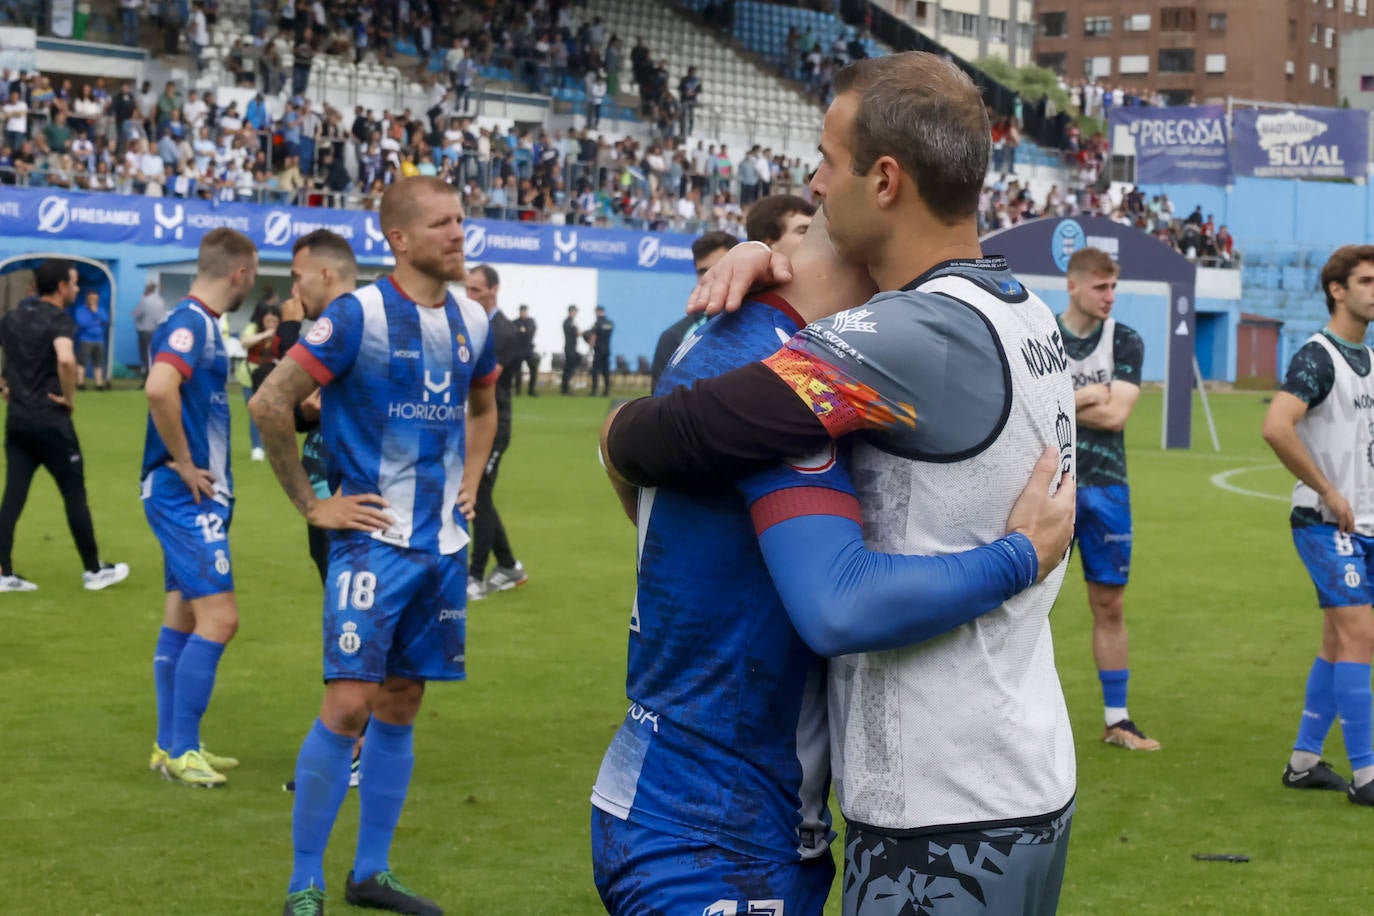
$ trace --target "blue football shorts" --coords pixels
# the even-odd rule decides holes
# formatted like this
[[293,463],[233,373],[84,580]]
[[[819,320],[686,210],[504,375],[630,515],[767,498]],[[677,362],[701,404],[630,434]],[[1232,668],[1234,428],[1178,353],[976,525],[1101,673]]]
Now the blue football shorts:
[[165,592],[179,591],[185,600],[194,600],[234,590],[228,535],[232,516],[232,500],[227,504],[203,497],[198,504],[177,474],[169,469],[154,470],[145,482],[143,504],[146,518],[163,551]]
[[834,876],[834,862],[829,852],[814,859],[784,863],[765,860],[634,824],[592,807],[591,834],[595,884],[609,916],[822,916]]
[[380,682],[390,675],[420,680],[464,680],[467,584],[466,550],[448,555],[398,548],[361,535],[335,536],[331,542],[325,586],[323,614],[324,681],[340,679]]
[[1128,580],[1133,536],[1129,488],[1123,484],[1101,487],[1082,487],[1077,490],[1075,535],[1086,581],[1106,585],[1126,585]]
[[1357,534],[1342,534],[1334,524],[1318,524],[1291,529],[1297,551],[1315,585],[1320,608],[1356,606],[1374,604],[1374,585],[1370,585],[1374,572],[1374,538]]

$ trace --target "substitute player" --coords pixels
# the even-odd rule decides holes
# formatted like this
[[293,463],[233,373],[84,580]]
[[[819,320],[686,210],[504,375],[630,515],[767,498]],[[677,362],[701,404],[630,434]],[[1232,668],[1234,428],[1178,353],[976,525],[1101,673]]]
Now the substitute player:
[[[335,300],[271,375],[251,403],[275,473],[292,502],[311,524],[333,530],[324,605],[324,702],[298,756],[293,817],[294,863],[283,912],[295,916],[324,912],[324,850],[348,785],[351,748],[365,726],[357,852],[344,887],[347,903],[425,916],[442,913],[437,905],[409,890],[390,870],[389,851],[414,766],[412,733],[427,681],[464,679],[467,518],[497,429],[493,387],[499,371],[482,307],[448,289],[464,279],[462,208],[454,189],[437,178],[413,177],[392,185],[383,197],[379,218],[397,264],[392,275]],[[330,477],[340,481],[336,495],[319,499],[296,450],[293,409],[322,384],[323,427],[328,431]]]
[[226,391],[229,361],[219,327],[220,316],[237,309],[256,281],[259,257],[251,240],[237,231],[222,227],[206,233],[199,246],[196,274],[188,293],[156,330],[151,343],[152,365],[145,385],[149,412],[141,478],[144,513],[163,551],[166,595],[164,617],[153,660],[157,703],[157,738],[149,764],[172,781],[207,788],[226,782],[222,770],[237,766],[237,760],[208,753],[201,745],[199,727],[212,695],[219,659],[239,626],[228,538],[234,494],[229,455],[229,409]]
[[[1321,648],[1310,670],[1295,748],[1283,776],[1284,787],[1343,790],[1352,803],[1374,806],[1374,734],[1371,723],[1371,661],[1374,645],[1374,459],[1374,354],[1363,342],[1374,313],[1374,245],[1350,245],[1336,250],[1321,270],[1321,282],[1331,320],[1323,330],[1312,336],[1294,356],[1281,391],[1274,396],[1264,422],[1263,435],[1282,462],[1298,479],[1293,490],[1290,523],[1295,546],[1314,583],[1323,616]],[[1349,784],[1321,759],[1324,739],[1338,715],[1353,775]]]
[[[812,181],[841,256],[866,268],[881,292],[862,305],[812,324],[769,358],[653,400],[633,401],[611,419],[606,435],[611,465],[638,485],[715,480],[788,455],[826,453],[833,438],[863,430],[852,446],[855,482],[869,547],[903,553],[949,554],[996,542],[1023,487],[1049,447],[1069,472],[1074,458],[1073,396],[1053,316],[1009,271],[1003,259],[981,254],[975,215],[989,154],[987,114],[977,89],[961,71],[934,55],[910,52],[852,64],[839,73],[821,139],[823,160]],[[1047,579],[941,637],[894,651],[868,651],[831,660],[829,677],[833,770],[841,810],[847,821],[843,912],[865,916],[920,910],[932,913],[1052,913],[1058,904],[1074,806],[1075,768],[1068,716],[1055,668],[1048,616],[1066,566],[1062,559]],[[788,611],[814,604],[807,591],[842,592],[848,566],[813,563],[814,548],[778,567],[768,546],[774,528],[815,528],[792,499],[754,517]],[[729,253],[715,270],[729,288],[749,289],[777,255],[747,244]],[[694,298],[716,299],[717,282],[709,276]],[[1032,350],[1056,355],[1050,362],[1027,359]]]
[[[1019,533],[950,557],[897,557],[866,552],[844,455],[828,449],[820,459],[766,472],[735,487],[617,490],[642,533],[638,588],[632,620],[627,691],[633,705],[606,755],[593,794],[593,852],[597,886],[610,913],[710,911],[713,906],[745,912],[768,901],[787,913],[810,914],[822,911],[833,874],[826,792],[827,743],[823,654],[898,646],[937,635],[999,605],[1059,564],[1071,534],[1072,495],[1060,495],[1060,529],[1039,525],[1036,542]],[[660,392],[707,377],[776,350],[779,336],[835,311],[837,301],[860,301],[873,288],[865,272],[842,263],[819,222],[797,251],[795,280],[697,331],[664,374]],[[767,528],[774,550],[821,570],[845,569],[843,581],[818,588],[818,612],[797,616],[778,599],[803,572],[761,554],[755,526]],[[1035,505],[1018,506],[1023,517],[1043,508],[1058,461],[1053,454],[1027,489]],[[701,632],[712,632],[712,653],[693,651]],[[689,855],[695,867],[686,873],[681,863]],[[801,526],[781,523],[805,515]]]
[[1123,431],[1139,397],[1144,344],[1137,332],[1111,317],[1120,269],[1106,252],[1090,247],[1074,252],[1067,266],[1068,307],[1058,320],[1075,388],[1076,413],[1079,432],[1077,457],[1078,489],[1077,537],[1093,621],[1093,653],[1104,698],[1104,742],[1131,750],[1158,751],[1161,743],[1144,735],[1130,717],[1127,707],[1129,673],[1128,638],[1122,603],[1129,573],[1133,533]]

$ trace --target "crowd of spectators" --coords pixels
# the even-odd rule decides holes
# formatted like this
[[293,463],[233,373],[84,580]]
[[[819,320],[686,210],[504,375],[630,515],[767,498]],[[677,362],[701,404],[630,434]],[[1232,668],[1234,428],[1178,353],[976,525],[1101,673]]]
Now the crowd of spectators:
[[[112,86],[103,78],[75,88],[69,79],[54,88],[43,74],[6,72],[1,79],[7,130],[0,156],[0,182],[85,190],[236,201],[375,208],[385,187],[400,175],[439,175],[461,189],[470,211],[496,218],[693,231],[719,229],[742,236],[746,207],[771,192],[803,191],[809,170],[803,163],[758,147],[740,152],[685,139],[692,131],[702,80],[691,68],[671,91],[668,70],[639,40],[626,56],[621,40],[576,2],[460,0],[350,4],[329,0],[252,4],[250,28],[223,57],[227,84],[256,93],[246,104],[220,104],[214,91],[188,91],[178,83]],[[320,54],[410,64],[427,87],[426,111],[340,111],[304,97],[312,66]],[[504,67],[534,90],[587,81],[586,127],[549,133],[479,120],[470,111],[478,72]],[[159,30],[168,54],[185,46],[198,66],[220,12],[216,0],[192,3],[189,21],[180,19],[179,4],[122,0],[126,41]],[[626,76],[639,88],[641,113],[659,128],[654,140],[615,139],[598,131],[599,104],[625,91]]]
[[1139,89],[1090,80],[1078,80],[1071,82],[1063,82],[1062,87],[1067,92],[1072,112],[1092,118],[1105,120],[1113,108],[1130,107],[1166,107],[1169,103],[1160,90],[1143,87]]
[[1011,175],[1004,175],[985,186],[980,198],[978,217],[980,234],[1010,228],[1028,220],[1044,217],[1101,216],[1145,232],[1187,257],[1205,266],[1238,267],[1241,256],[1227,227],[1216,223],[1212,214],[1204,214],[1200,205],[1185,217],[1180,217],[1166,194],[1153,195],[1147,202],[1145,193],[1137,186],[1124,193],[1119,203],[1090,183],[1072,191],[1053,184],[1040,202],[1036,200],[1027,185]]
[[[626,56],[620,39],[574,3],[440,0],[352,5],[330,0],[289,0],[281,4],[254,3],[250,34],[238,39],[224,61],[236,87],[257,91],[243,108],[176,84],[111,87],[102,77],[78,87],[37,73],[0,75],[5,133],[0,152],[0,183],[227,201],[376,208],[385,187],[399,176],[440,175],[461,190],[470,213],[495,218],[582,225],[725,232],[744,238],[748,207],[774,192],[807,195],[808,164],[756,147],[742,152],[690,139],[702,80],[692,67],[673,87],[667,70],[639,40]],[[1166,197],[1146,204],[1138,190],[1116,205],[1100,188],[1108,144],[1100,133],[1083,139],[1073,121],[1065,129],[1075,192],[1053,187],[1039,203],[1014,176],[1022,123],[1006,115],[992,119],[994,180],[984,192],[979,218],[985,232],[1042,215],[1098,214],[1132,224],[1192,257],[1225,264],[1237,258],[1229,233],[1198,213],[1178,221]],[[334,109],[302,97],[315,55],[376,56],[380,61],[411,53],[443,61],[436,74],[423,67],[429,105],[425,113]],[[468,112],[479,69],[503,66],[536,89],[582,79],[587,87],[586,126],[550,133],[479,121]],[[200,39],[218,16],[216,0],[193,3],[190,22],[178,19],[177,4],[123,0],[125,30],[138,35],[145,15],[163,32],[169,50],[184,38],[198,61]],[[813,33],[793,31],[787,38],[789,75],[824,78],[865,51],[861,41],[824,43]],[[621,93],[625,65],[639,92],[640,114],[660,127],[654,140],[613,139],[598,130],[599,105]],[[1067,88],[1080,113],[1099,116],[1115,104],[1156,104],[1086,81]],[[283,35],[294,51],[288,60],[276,53]],[[289,96],[274,116],[268,96]],[[718,20],[729,12],[719,6],[703,14]]]
[[12,101],[4,107],[5,143],[0,148],[0,182],[81,190],[232,201],[375,208],[385,187],[399,176],[439,175],[461,189],[470,212],[490,217],[571,224],[699,231],[718,228],[742,236],[746,207],[770,193],[804,193],[809,166],[759,147],[736,153],[722,145],[610,138],[588,128],[547,132],[480,124],[471,117],[453,113],[453,94],[442,82],[435,82],[436,105],[426,114],[355,111],[347,115],[326,105],[318,111],[309,99],[291,99],[275,119],[260,92],[241,111],[235,102],[220,106],[213,92],[183,91],[175,81],[158,90],[125,83],[114,90],[101,78],[76,90],[68,79],[54,89],[45,75],[0,74],[0,90]]

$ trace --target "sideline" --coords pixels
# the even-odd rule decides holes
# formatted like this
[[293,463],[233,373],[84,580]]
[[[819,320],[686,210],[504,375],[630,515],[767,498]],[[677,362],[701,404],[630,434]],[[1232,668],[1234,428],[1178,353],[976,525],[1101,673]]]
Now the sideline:
[[1279,463],[1265,465],[1236,468],[1213,475],[1209,480],[1213,485],[1223,490],[1241,495],[1287,503],[1291,499],[1287,496],[1280,496],[1270,493],[1252,490],[1238,486],[1229,481],[1233,476],[1254,471],[1269,470],[1282,467]]

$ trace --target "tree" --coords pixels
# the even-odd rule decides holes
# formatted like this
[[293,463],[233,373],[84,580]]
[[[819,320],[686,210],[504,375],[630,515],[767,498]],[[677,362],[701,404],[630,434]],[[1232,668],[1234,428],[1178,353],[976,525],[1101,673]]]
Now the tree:
[[993,78],[1017,93],[1028,103],[1034,103],[1048,95],[1059,111],[1070,111],[1068,92],[1060,87],[1058,75],[1051,69],[1033,65],[1016,68],[1003,58],[989,57],[978,60],[975,65]]

